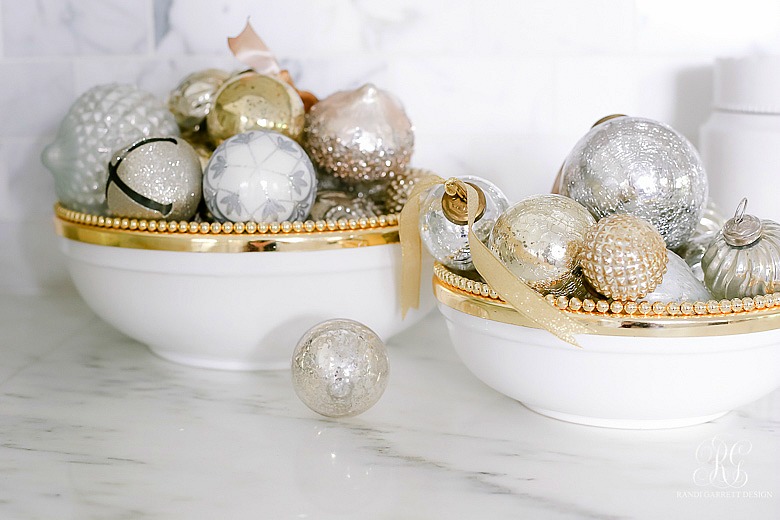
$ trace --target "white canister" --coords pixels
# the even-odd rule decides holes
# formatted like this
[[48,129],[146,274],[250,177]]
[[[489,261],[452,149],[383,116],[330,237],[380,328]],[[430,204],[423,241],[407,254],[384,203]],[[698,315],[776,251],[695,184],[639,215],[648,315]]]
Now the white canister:
[[700,151],[709,177],[710,197],[720,208],[735,208],[743,197],[748,197],[752,211],[763,218],[780,221],[780,205],[778,199],[780,176],[780,55],[743,58],[725,58],[716,60],[714,75],[713,112],[700,131]]

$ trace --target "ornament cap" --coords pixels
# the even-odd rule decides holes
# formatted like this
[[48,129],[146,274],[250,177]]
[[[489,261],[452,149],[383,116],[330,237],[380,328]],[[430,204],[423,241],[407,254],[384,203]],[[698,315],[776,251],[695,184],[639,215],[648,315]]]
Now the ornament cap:
[[763,227],[761,220],[754,216],[745,213],[747,205],[747,198],[743,198],[740,202],[735,213],[735,216],[727,221],[723,228],[723,236],[726,243],[733,247],[739,247],[748,246],[756,242],[761,236]]
[[629,117],[625,114],[611,114],[601,118],[594,123],[591,128],[593,128],[613,119],[623,117]]
[[478,186],[470,182],[465,182],[458,179],[452,178],[445,181],[445,191],[442,197],[442,209],[445,217],[451,222],[457,225],[468,225],[468,215],[467,192],[465,184],[472,186],[476,190],[478,197],[478,211],[474,221],[478,221],[484,214],[486,209],[486,201],[484,191]]

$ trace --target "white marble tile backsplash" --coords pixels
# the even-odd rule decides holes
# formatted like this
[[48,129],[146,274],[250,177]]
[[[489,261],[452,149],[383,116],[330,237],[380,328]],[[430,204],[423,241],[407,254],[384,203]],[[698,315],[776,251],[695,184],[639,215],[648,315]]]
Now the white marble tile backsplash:
[[710,109],[712,60],[719,55],[780,52],[780,5],[774,0],[744,0],[738,5],[680,0],[602,0],[583,2],[576,0],[465,0],[457,2],[441,0],[284,0],[38,0],[31,2],[0,0],[0,261],[0,293],[48,290],[67,279],[50,230],[50,217],[54,194],[51,178],[39,161],[40,150],[52,137],[72,101],[91,86],[108,82],[132,82],[162,97],[188,72],[207,67],[240,68],[227,50],[225,38],[238,33],[248,17],[300,85],[322,96],[369,81],[395,93],[404,103],[418,133],[414,163],[445,175],[478,174],[498,182],[512,199],[549,189],[556,168],[575,141],[594,121],[606,113],[623,112],[656,118],[672,124],[693,140]]

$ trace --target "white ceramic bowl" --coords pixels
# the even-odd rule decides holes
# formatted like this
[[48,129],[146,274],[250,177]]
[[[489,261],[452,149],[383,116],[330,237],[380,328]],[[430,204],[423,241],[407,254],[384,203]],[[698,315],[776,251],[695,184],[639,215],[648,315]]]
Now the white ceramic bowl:
[[780,388],[780,298],[775,297],[777,305],[770,309],[719,316],[613,317],[607,315],[591,316],[589,323],[598,333],[576,336],[583,349],[575,348],[541,329],[509,323],[518,321],[519,314],[504,303],[471,294],[436,279],[435,288],[439,309],[445,317],[452,342],[459,356],[472,373],[489,386],[543,415],[570,422],[603,427],[645,429],[680,427],[707,422]]
[[[243,248],[252,237],[256,247],[290,246],[294,249],[319,248],[345,241],[361,242],[371,230],[322,233],[313,238],[291,233],[274,237],[265,236],[152,233],[135,233],[105,225],[85,224],[61,217],[67,212],[60,209],[57,221],[60,243],[73,282],[87,304],[101,318],[163,358],[183,364],[210,368],[244,370],[289,368],[294,347],[303,333],[316,323],[333,318],[349,318],[366,324],[385,340],[415,322],[434,306],[431,294],[421,296],[421,308],[401,319],[398,292],[401,259],[396,226],[377,228],[368,243],[387,244],[319,250],[243,252],[217,252]],[[206,252],[159,250],[154,248],[191,249],[197,244]]]

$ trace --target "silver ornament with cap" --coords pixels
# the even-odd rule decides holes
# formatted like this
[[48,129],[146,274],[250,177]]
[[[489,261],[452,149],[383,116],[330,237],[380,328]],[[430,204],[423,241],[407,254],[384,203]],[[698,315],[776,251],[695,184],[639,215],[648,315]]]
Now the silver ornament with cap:
[[747,199],[743,199],[738,206],[734,217],[727,221],[720,232],[708,247],[701,261],[705,284],[715,298],[721,299],[739,298],[767,294],[780,290],[780,224],[770,220],[762,220],[752,215],[746,214]]

